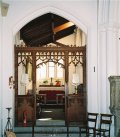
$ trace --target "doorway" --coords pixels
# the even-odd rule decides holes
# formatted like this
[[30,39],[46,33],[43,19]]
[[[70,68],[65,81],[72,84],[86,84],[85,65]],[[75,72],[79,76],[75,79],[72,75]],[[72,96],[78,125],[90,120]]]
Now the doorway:
[[[86,47],[84,46],[65,45],[65,44],[57,42],[52,43],[54,44],[48,45],[43,45],[39,47],[29,47],[23,43],[15,48],[15,69],[16,89],[16,94],[15,98],[16,102],[16,108],[15,110],[17,115],[16,116],[16,125],[22,125],[24,120],[24,115],[23,115],[26,110],[25,106],[28,108],[27,112],[29,112],[29,116],[27,119],[28,125],[32,123],[32,122],[36,120],[37,112],[36,110],[37,106],[36,102],[37,100],[36,87],[42,89],[42,86],[45,88],[46,86],[48,89],[47,85],[42,85],[43,83],[45,84],[47,80],[48,81],[49,81],[48,87],[52,86],[53,81],[52,76],[48,79],[46,80],[40,80],[41,84],[39,83],[37,86],[37,75],[36,71],[39,66],[41,66],[46,63],[50,62],[54,62],[54,64],[58,64],[62,66],[64,69],[64,80],[61,80],[61,84],[63,81],[63,87],[65,92],[63,96],[59,96],[58,99],[58,103],[62,102],[65,104],[62,104],[64,107],[65,120],[67,121],[67,103],[66,99],[68,95],[69,94],[75,92],[75,86],[72,86],[72,76],[73,72],[80,72],[82,75],[82,81],[84,89],[85,92],[86,82]],[[38,101],[38,106],[41,112],[48,104],[46,105],[46,100],[47,102],[45,95],[43,95],[38,98],[43,101]],[[58,57],[62,57],[63,63],[59,62]],[[81,70],[76,66],[81,65],[82,65],[82,69]],[[55,100],[54,100],[57,105],[57,98],[55,95]],[[72,68],[74,69],[69,69],[71,64],[73,65]],[[45,61],[40,62],[40,58]],[[51,41],[55,40],[53,36]],[[38,90],[37,94],[40,91]],[[36,63],[38,60],[38,64]],[[20,68],[17,66],[21,66]],[[53,19],[53,16],[49,16],[52,17]],[[46,57],[47,61],[45,59]],[[58,81],[58,79],[55,80]],[[54,60],[53,58],[54,55]]]
[[[81,63],[81,60],[85,60],[85,48],[83,47],[79,47],[73,48],[71,51],[71,48],[62,48],[54,47],[55,51],[51,50],[51,46],[50,48],[48,47],[42,48],[42,50],[39,48],[27,48],[27,49],[23,47],[16,47],[15,50],[15,54],[16,68],[15,66],[16,73],[15,71],[16,77],[16,86],[16,96],[16,114],[18,114],[16,118],[19,118],[15,121],[21,121],[21,125],[23,121],[23,117],[24,111],[25,111],[29,112],[29,116],[27,121],[32,120],[36,120],[36,96],[39,101],[40,99],[39,105],[43,106],[42,105],[41,103],[43,103],[44,107],[47,103],[48,104],[46,94],[48,94],[53,91],[53,93],[55,96],[55,100],[54,100],[58,107],[61,101],[64,101],[61,103],[64,103],[65,107],[65,114],[66,116],[67,107],[66,98],[68,94],[68,86],[67,88],[69,69],[69,64],[78,64],[78,62]],[[63,65],[65,70],[65,85],[60,86],[56,85],[44,85],[44,88],[47,88],[47,92],[44,90],[40,91],[36,93],[36,66],[37,56],[41,57],[41,54],[43,55],[49,60],[49,57],[51,58],[51,54],[54,55],[54,59],[56,59],[56,56],[59,57],[56,53],[60,53],[61,51],[61,57],[65,58],[64,59]],[[53,88],[54,86],[57,87],[64,89],[64,91],[60,90],[61,91],[58,91],[52,89],[52,91],[48,91],[48,90],[51,86]],[[40,90],[42,89],[43,85],[38,85],[40,86]],[[65,100],[59,100],[59,96],[61,98]],[[46,56],[48,52],[50,53],[49,56],[47,56]],[[75,65],[75,69],[77,66],[78,65]],[[32,86],[27,86],[30,84]],[[49,95],[48,95],[49,98],[51,96]],[[86,74],[84,73],[83,73],[84,75]],[[51,80],[50,84],[52,82]],[[42,92],[45,92],[45,95],[44,93]],[[58,94],[58,93],[62,93],[60,94]],[[37,53],[42,53],[40,54]],[[84,64],[83,67],[85,66]],[[38,98],[39,95],[39,100]],[[22,64],[22,68],[21,66]]]

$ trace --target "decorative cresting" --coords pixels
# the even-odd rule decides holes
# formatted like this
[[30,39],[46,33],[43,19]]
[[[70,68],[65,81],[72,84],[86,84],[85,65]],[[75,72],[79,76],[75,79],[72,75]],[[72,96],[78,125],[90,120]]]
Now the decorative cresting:
[[114,116],[114,125],[115,137],[119,137],[120,135],[120,131],[119,133],[120,129],[120,76],[111,76],[109,77],[110,85],[110,110],[111,112]]

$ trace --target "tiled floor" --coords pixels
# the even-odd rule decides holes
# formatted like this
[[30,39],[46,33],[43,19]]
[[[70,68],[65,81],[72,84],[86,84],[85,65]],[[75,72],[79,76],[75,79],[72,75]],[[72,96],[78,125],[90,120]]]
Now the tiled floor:
[[46,118],[47,119],[48,118],[52,120],[64,120],[65,118],[65,114],[64,107],[53,105],[49,105],[47,106],[43,106],[40,113],[39,114],[38,116],[37,114],[37,119],[45,119]]
[[53,120],[64,120],[65,116],[65,114],[63,110],[64,109],[43,109],[41,113],[39,118],[51,118]]

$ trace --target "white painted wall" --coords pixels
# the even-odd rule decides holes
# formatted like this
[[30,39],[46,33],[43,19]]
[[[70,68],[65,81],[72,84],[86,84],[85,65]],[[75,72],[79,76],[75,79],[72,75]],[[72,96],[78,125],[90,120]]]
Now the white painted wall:
[[[98,92],[100,104],[99,112],[100,111],[104,113],[105,112],[109,112],[110,96],[110,88],[108,78],[111,75],[120,75],[119,66],[120,55],[119,57],[120,50],[118,45],[119,43],[118,37],[119,33],[120,21],[119,22],[120,15],[118,15],[118,14],[120,10],[120,1],[105,1],[101,0],[101,1],[99,4],[99,13],[98,20],[99,18],[98,27],[98,49],[98,88]],[[107,8],[102,8],[105,7]]]
[[[2,100],[1,102],[2,98],[2,85],[1,87],[2,83],[2,53],[1,55],[2,51],[2,46],[0,46],[0,135],[1,137],[2,127]],[[0,30],[2,30],[2,22],[1,9],[1,2],[0,4]],[[2,45],[2,31],[0,31],[0,45]]]
[[[100,37],[103,41],[100,42],[99,49],[99,53],[98,51],[97,30],[97,0],[93,0],[87,1],[88,0],[74,1],[69,1],[59,2],[52,1],[52,0],[48,2],[46,0],[45,2],[39,1],[13,1],[5,0],[10,4],[7,17],[3,18],[2,19],[3,23],[2,30],[4,30],[2,36],[2,48],[1,48],[2,66],[1,65],[2,80],[1,87],[3,96],[2,97],[3,99],[1,103],[2,103],[2,111],[4,114],[4,116],[2,116],[3,120],[2,125],[3,123],[3,128],[5,127],[7,115],[6,107],[10,107],[14,108],[14,90],[10,89],[9,90],[8,80],[11,75],[14,75],[14,37],[15,35],[20,29],[22,27],[31,20],[48,12],[51,12],[59,15],[73,22],[87,34],[87,79],[88,101],[88,111],[92,112],[101,111],[103,108],[105,112],[109,104],[106,104],[107,98],[107,84],[106,80],[107,80],[106,70],[107,60],[103,58],[105,57],[106,59],[106,51],[107,53],[106,45],[104,41],[106,38],[104,33],[104,35],[100,35]],[[98,61],[98,54],[99,55],[99,63]],[[98,69],[98,62],[99,64],[100,62],[99,67]],[[10,115],[13,117],[13,113]],[[103,106],[103,103],[105,107],[100,107]],[[100,58],[101,56],[102,54],[102,58]],[[102,66],[100,65],[103,64]],[[95,72],[94,70],[95,67]]]
[[57,41],[59,42],[66,45],[71,45],[69,44],[74,45],[75,45],[75,33],[74,35],[72,34],[70,35],[65,37]]
[[[114,75],[120,75],[120,56],[119,39],[120,21],[120,14],[119,16],[120,8],[120,1],[106,0],[108,1],[101,0],[99,4],[99,13],[98,20],[99,18],[98,27],[98,99],[100,103],[99,104],[99,111],[103,113],[109,113],[110,99],[110,85],[108,79],[109,76]],[[114,131],[113,129],[114,125],[114,121],[112,124],[112,136],[114,137]]]

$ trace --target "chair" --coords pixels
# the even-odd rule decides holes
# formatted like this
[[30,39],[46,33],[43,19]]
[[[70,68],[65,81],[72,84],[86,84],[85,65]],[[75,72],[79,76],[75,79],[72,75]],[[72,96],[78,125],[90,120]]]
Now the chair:
[[5,131],[6,135],[6,137],[16,137],[15,133],[11,131]]
[[110,129],[112,121],[112,116],[114,115],[108,114],[100,114],[100,126],[97,130],[96,128],[96,136],[103,137],[101,136],[106,137],[110,137]]
[[89,113],[88,112],[87,117],[86,125],[82,127],[80,127],[80,137],[82,133],[83,134],[86,134],[86,137],[89,136],[90,137],[91,136],[95,137],[95,133],[96,129],[97,119],[98,113]]

